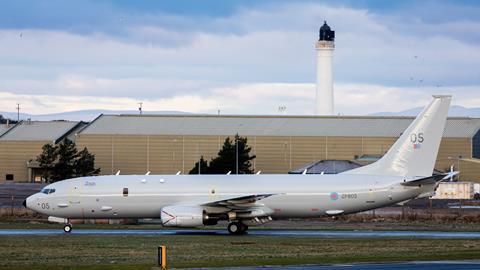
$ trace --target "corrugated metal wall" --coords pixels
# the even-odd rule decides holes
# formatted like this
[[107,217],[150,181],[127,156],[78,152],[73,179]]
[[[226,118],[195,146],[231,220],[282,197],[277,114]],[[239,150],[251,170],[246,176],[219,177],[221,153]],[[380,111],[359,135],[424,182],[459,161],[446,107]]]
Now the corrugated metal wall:
[[42,146],[46,143],[49,143],[46,141],[0,141],[0,181],[6,181],[6,174],[14,174],[14,181],[19,182],[17,181],[24,182],[28,180],[28,176],[27,161],[31,160],[31,159],[35,160],[37,155],[41,153]]
[[[152,174],[172,174],[180,171],[187,174],[202,154],[207,161],[216,156],[226,136],[204,136],[156,135],[152,136],[140,135],[88,135],[84,134],[78,136],[76,141],[79,149],[86,147],[96,156],[96,166],[100,167],[103,174],[112,174],[119,170],[124,174],[143,174],[150,170]],[[326,159],[337,159],[354,160],[355,156],[368,155],[381,155],[386,152],[396,139],[387,137],[330,137],[320,136],[316,137],[264,136],[249,136],[248,143],[252,148],[252,154],[258,155],[253,164],[256,171],[260,170],[264,173],[286,173],[291,170],[311,162]],[[1,141],[0,146],[0,181],[5,181],[6,174],[13,173],[16,181],[24,181],[28,179],[27,161],[36,157],[40,152],[45,141]],[[457,168],[460,161],[461,180],[473,180],[480,181],[480,163],[462,165],[460,158],[471,158],[472,149],[471,138],[443,138],[435,167],[439,170],[448,170],[452,164]]]
[[[226,137],[222,136],[160,136],[116,135],[80,135],[77,140],[77,145],[85,146],[96,155],[97,166],[102,167],[102,174],[110,174],[120,170],[122,174],[143,174],[148,171],[160,174],[171,174],[180,171],[187,173],[193,167],[195,162],[203,155],[205,159],[209,160],[216,155]],[[354,160],[355,156],[368,155],[383,155],[397,139],[384,137],[375,138],[355,137],[323,137],[250,136],[247,143],[252,147],[252,154],[258,155],[253,164],[256,171],[260,170],[264,173],[286,173],[290,170],[301,166],[307,163],[324,159]],[[450,166],[458,163],[459,158],[470,158],[472,149],[470,139],[464,138],[443,138],[437,161],[436,168],[440,170],[448,170]],[[480,180],[480,176],[464,173],[463,177]]]

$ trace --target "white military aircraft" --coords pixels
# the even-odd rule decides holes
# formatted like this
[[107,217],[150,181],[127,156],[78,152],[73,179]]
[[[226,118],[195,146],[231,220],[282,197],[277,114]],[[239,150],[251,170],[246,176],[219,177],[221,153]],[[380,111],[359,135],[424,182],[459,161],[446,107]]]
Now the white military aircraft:
[[451,100],[451,96],[434,96],[433,100],[417,117],[383,157],[376,162],[369,165],[334,175],[165,175],[120,175],[84,177],[65,180],[48,185],[38,193],[28,197],[24,203],[28,208],[49,216],[49,221],[64,223],[64,231],[69,232],[73,229],[68,219],[160,218],[164,227],[197,227],[217,224],[221,219],[229,222],[228,231],[233,234],[244,234],[249,226],[262,224],[273,219],[290,218],[307,218],[348,214],[378,208],[416,198],[432,196],[440,181],[448,178],[457,172],[433,176],[432,175]]

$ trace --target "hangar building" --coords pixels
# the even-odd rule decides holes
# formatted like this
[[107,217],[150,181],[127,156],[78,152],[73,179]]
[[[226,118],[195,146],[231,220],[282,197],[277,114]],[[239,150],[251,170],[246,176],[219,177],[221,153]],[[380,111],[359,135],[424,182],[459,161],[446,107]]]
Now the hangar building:
[[56,121],[50,121],[46,122],[40,121],[28,121],[22,121],[12,126],[2,134],[0,129],[0,182],[6,181],[27,182],[40,181],[41,179],[38,164],[35,160],[37,155],[42,152],[42,146],[47,143],[58,143],[64,138],[70,136],[77,130],[85,125],[85,122]]
[[[120,170],[122,174],[145,174],[148,170],[153,174],[173,174],[178,172],[187,173],[201,155],[208,160],[216,155],[226,137],[238,134],[248,138],[248,143],[257,157],[253,162],[254,169],[263,173],[286,173],[307,164],[321,160],[348,160],[363,164],[370,163],[382,156],[413,120],[413,117],[345,116],[265,116],[243,115],[101,115],[87,125],[81,122],[54,121],[50,122],[21,122],[0,136],[0,182],[11,178],[15,181],[32,181],[38,179],[35,166],[32,162],[41,151],[41,146],[46,143],[59,141],[66,136],[75,140],[79,149],[86,147],[96,156],[96,166],[101,168],[101,174],[113,174]],[[480,143],[480,118],[448,118],[435,169],[442,171],[449,170],[452,165],[461,171],[460,180],[480,182]]]

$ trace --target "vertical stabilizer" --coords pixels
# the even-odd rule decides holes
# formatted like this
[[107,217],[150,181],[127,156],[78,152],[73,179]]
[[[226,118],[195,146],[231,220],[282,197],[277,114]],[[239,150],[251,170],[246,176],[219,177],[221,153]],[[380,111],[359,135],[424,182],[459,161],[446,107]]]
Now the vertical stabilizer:
[[438,152],[446,121],[451,100],[451,96],[433,96],[433,100],[417,117],[403,133],[400,137],[382,158],[376,162],[369,165],[345,172],[345,174],[393,175],[398,176],[412,177],[421,176],[430,176],[432,175]]

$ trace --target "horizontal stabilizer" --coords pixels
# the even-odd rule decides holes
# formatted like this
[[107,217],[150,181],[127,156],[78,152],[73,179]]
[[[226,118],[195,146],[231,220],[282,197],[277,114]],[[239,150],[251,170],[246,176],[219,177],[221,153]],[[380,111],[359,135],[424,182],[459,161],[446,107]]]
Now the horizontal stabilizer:
[[435,184],[435,183],[443,181],[455,176],[460,172],[456,171],[455,172],[451,172],[447,173],[434,175],[429,177],[426,177],[414,180],[401,183],[402,185],[407,186],[413,186],[424,185]]

